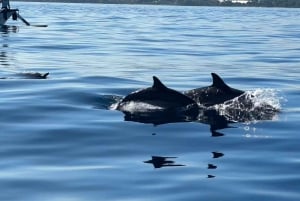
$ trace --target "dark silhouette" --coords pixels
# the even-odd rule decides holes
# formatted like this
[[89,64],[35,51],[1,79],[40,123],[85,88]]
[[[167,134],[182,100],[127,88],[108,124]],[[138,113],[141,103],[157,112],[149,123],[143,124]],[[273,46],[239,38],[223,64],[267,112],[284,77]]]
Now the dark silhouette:
[[[28,72],[30,73],[18,73],[10,77],[1,77],[0,79],[13,79],[17,77],[17,78],[26,79],[47,79],[49,74],[49,72],[47,73],[41,74],[43,73],[33,72],[34,73]],[[1,58],[0,61],[1,63]]]
[[185,166],[186,165],[176,164],[175,165],[175,161],[169,159],[174,159],[178,157],[168,157],[156,156],[152,156],[152,159],[147,161],[144,161],[144,163],[149,163],[153,164],[154,168],[171,167]]
[[212,152],[213,156],[213,158],[219,158],[224,156],[224,154],[220,152]]
[[250,0],[246,5],[246,6],[250,6],[267,7],[291,7],[289,8],[296,7],[294,8],[298,7],[299,9],[300,5],[300,1],[298,0]]
[[148,124],[153,124],[154,126],[158,126],[163,124],[185,122],[196,122],[206,124],[210,126],[211,137],[219,137],[225,135],[219,131],[228,128],[234,128],[232,124],[239,122],[246,122],[258,120],[270,120],[279,112],[276,110],[274,110],[267,107],[259,107],[259,108],[252,110],[233,108],[225,109],[226,115],[220,115],[219,111],[211,108],[207,109],[199,109],[199,113],[198,116],[180,115],[174,115],[173,113],[165,112],[143,112],[130,113],[124,112],[124,121],[130,121]]
[[116,109],[121,111],[127,114],[140,114],[141,116],[148,113],[152,115],[156,115],[158,111],[158,113],[164,114],[168,117],[186,115],[197,115],[198,109],[197,111],[198,105],[190,98],[175,90],[169,88],[164,85],[157,77],[153,76],[153,83],[152,87],[150,87],[136,91],[124,97],[117,105]]
[[185,95],[192,99],[200,105],[202,105],[206,107],[212,106],[218,104],[220,104],[237,97],[245,93],[244,91],[232,88],[227,85],[220,77],[220,76],[214,73],[211,73],[213,81],[212,85],[191,90],[184,92]]
[[148,124],[152,124],[155,126],[171,123],[187,122],[196,121],[197,119],[197,115],[192,115],[176,114],[175,112],[171,111],[153,111],[151,112],[144,112],[146,113],[138,112],[131,113],[129,112],[123,112],[124,114],[124,120],[126,121],[130,121]]
[[19,73],[16,75],[26,79],[47,79],[47,78],[49,74],[49,72],[47,73],[42,74],[37,72],[32,73],[31,72],[27,73]]
[[208,164],[208,169],[217,169],[217,166],[212,164]]
[[[217,0],[161,0],[85,0],[87,1],[79,0],[30,0],[28,1],[37,2],[58,2],[81,3],[93,3],[116,4],[140,4],[163,5],[171,5],[194,6],[237,6],[244,7],[248,6],[253,7],[289,7],[291,8],[296,7],[300,8],[300,1],[298,0],[249,0],[245,3],[233,2],[230,0],[225,0],[221,2]],[[25,1],[23,0],[14,0],[17,1]]]
[[[231,124],[239,122],[248,122],[260,120],[271,120],[280,111],[266,102],[258,100],[253,94],[229,87],[217,74],[212,73],[213,83],[211,86],[199,88],[185,92],[185,95],[179,92],[169,88],[162,84],[158,78],[153,77],[153,86],[145,89],[139,90],[128,95],[119,101],[116,108],[124,113],[124,120],[138,122],[148,124],[152,124],[156,126],[163,124],[182,122],[196,122],[210,125],[211,137],[217,137],[224,136],[224,134],[220,132],[221,129],[232,128]],[[195,103],[196,100],[198,104]]]
[[[268,104],[261,101],[255,102],[257,99],[256,95],[229,87],[218,75],[213,73],[213,85],[200,88],[186,92],[185,94],[194,96],[188,97],[181,93],[166,87],[160,82],[158,78],[154,77],[154,82],[152,87],[136,91],[117,102],[117,108],[124,113],[124,120],[138,122],[158,126],[162,124],[181,122],[192,122],[206,124],[210,126],[211,137],[220,137],[225,135],[219,131],[228,128],[233,128],[231,125],[238,122],[247,122],[257,120],[270,120],[280,111]],[[152,160],[144,161],[144,163],[151,163],[156,168],[168,167],[185,166],[181,164],[176,164],[174,160],[177,157],[152,156]],[[191,110],[192,112],[181,112],[172,108],[186,107],[191,101],[194,102],[207,103],[207,105],[199,105]],[[220,152],[212,152],[212,159],[218,159],[225,155]],[[214,163],[208,163],[207,168],[211,172],[219,167]],[[162,108],[169,108],[167,109],[156,109],[148,108],[147,103]],[[216,176],[208,173],[207,178],[215,178]],[[146,103],[146,105],[137,105],[141,103]],[[127,104],[131,104],[129,108],[126,108]],[[138,106],[141,108],[134,108]]]
[[234,123],[234,122],[227,120],[225,116],[222,116],[215,110],[210,109],[206,110],[202,109],[204,110],[199,110],[199,116],[177,115],[171,114],[167,112],[157,112],[135,113],[128,113],[124,112],[124,120],[126,121],[130,121],[148,124],[152,124],[155,126],[171,123],[188,122],[197,122],[206,124],[210,125],[211,137],[217,137],[225,135],[216,131],[219,130],[227,128],[231,128],[230,123]]
[[0,33],[5,34],[7,34],[12,32],[13,33],[17,33],[19,31],[19,27],[17,26],[13,26],[3,25],[1,26],[0,24]]
[[232,121],[228,120],[225,116],[221,115],[220,114],[218,111],[212,108],[207,108],[209,109],[201,109],[197,118],[197,121],[201,123],[208,124],[210,125],[210,130],[212,131],[219,130],[227,128],[231,128],[231,126],[229,126],[230,123],[234,123],[234,121]]
[[[213,153],[213,157],[214,159],[219,158],[224,156],[224,154],[219,152],[211,152]],[[207,165],[207,169],[214,170],[218,168],[217,165],[210,163]],[[208,178],[214,178],[217,176],[209,174],[207,177]]]

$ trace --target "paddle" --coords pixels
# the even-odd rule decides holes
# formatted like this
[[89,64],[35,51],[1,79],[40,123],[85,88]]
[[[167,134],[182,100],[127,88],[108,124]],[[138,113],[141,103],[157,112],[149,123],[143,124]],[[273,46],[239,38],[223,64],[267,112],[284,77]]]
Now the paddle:
[[21,21],[27,25],[28,26],[30,26],[30,23],[23,18],[20,14],[18,14],[18,18],[22,20]]
[[48,25],[32,25],[27,21],[19,14],[18,13],[18,18],[21,19],[22,22],[24,23],[28,26],[42,27],[48,27]]

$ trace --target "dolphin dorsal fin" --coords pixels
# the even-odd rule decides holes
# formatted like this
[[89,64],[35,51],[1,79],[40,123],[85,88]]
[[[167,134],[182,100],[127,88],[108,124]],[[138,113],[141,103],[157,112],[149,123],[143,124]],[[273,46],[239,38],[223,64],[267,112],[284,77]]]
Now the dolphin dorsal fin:
[[166,89],[167,87],[155,76],[153,76],[153,83],[152,88],[161,89]]
[[213,79],[213,83],[212,86],[215,87],[222,89],[229,89],[230,87],[226,84],[225,83],[220,77],[220,76],[214,73],[211,73]]
[[43,75],[42,76],[45,80],[49,74],[49,72],[48,72]]

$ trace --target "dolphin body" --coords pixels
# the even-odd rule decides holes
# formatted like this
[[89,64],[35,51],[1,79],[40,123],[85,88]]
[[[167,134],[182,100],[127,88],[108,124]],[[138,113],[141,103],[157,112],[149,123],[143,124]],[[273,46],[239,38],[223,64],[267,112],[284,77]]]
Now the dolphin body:
[[212,85],[206,87],[198,88],[192,90],[186,91],[183,94],[194,100],[194,101],[200,105],[207,107],[223,103],[226,101],[230,100],[241,95],[245,93],[244,91],[232,88],[227,85],[217,74],[213,73],[211,73],[213,81]]
[[[15,75],[19,78],[26,79],[47,79],[47,78],[49,74],[49,71],[48,73],[44,73],[43,75],[43,73],[33,72],[27,72],[23,73],[18,73]],[[0,77],[0,79],[14,79],[16,78],[6,77]]]
[[18,73],[17,75],[23,78],[28,79],[47,79],[48,74],[49,76],[49,72],[47,73],[41,74],[43,73],[34,72],[34,73],[29,72],[27,73]]
[[183,114],[198,113],[198,107],[196,102],[187,96],[175,90],[169,88],[164,85],[157,77],[153,76],[153,83],[152,87],[150,87],[136,91],[128,95],[121,100],[117,105],[116,109],[126,113],[127,112],[132,113],[141,112],[143,111],[128,111],[128,107],[132,102],[134,106],[135,105],[142,104],[142,107],[146,105],[146,112],[159,112],[157,114],[158,116],[162,114],[161,112],[167,112],[163,114],[167,115],[179,114]]

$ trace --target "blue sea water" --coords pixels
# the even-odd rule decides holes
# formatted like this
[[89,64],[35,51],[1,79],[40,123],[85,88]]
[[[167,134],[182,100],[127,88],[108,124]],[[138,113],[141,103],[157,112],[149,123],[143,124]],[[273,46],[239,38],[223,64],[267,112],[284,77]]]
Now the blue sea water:
[[[0,200],[27,201],[40,200],[47,201],[150,200],[164,201],[201,200],[298,201],[300,197],[300,140],[299,131],[300,109],[298,101],[300,97],[300,31],[299,9],[267,8],[172,7],[168,6],[113,5],[11,2],[11,7],[20,9],[20,14],[33,25],[49,25],[45,27],[26,26],[20,21],[7,21],[8,27],[1,29],[0,58],[0,78],[1,93],[0,100]],[[180,91],[211,85],[211,72],[217,73],[232,87],[248,91],[261,92],[263,99],[280,108],[280,112],[271,119],[232,123],[229,128],[218,130],[217,137],[210,129],[210,125],[199,122],[187,122],[156,125],[125,121],[122,112],[107,109],[117,99],[131,92],[152,85],[152,75],[158,76],[167,86]],[[26,79],[17,75],[26,72],[50,73],[48,79]]]

